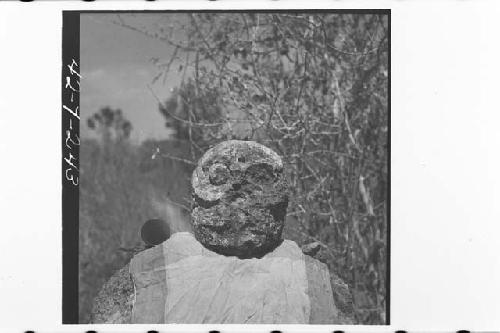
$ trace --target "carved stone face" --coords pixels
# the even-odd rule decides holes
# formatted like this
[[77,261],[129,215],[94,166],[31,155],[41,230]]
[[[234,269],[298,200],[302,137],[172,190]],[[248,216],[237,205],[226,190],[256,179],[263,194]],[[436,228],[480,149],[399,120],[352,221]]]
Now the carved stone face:
[[262,145],[252,141],[231,140],[223,142],[208,150],[199,161],[192,177],[193,198],[192,213],[192,219],[195,236],[205,247],[221,254],[238,256],[242,258],[259,257],[270,251],[281,243],[281,234],[283,229],[288,201],[287,184],[283,170],[283,164],[280,157],[272,150]]

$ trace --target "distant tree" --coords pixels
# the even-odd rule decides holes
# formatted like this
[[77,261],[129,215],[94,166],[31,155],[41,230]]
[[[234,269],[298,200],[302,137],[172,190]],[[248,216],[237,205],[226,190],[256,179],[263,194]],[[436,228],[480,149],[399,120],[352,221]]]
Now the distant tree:
[[95,131],[102,139],[107,141],[112,140],[120,141],[129,138],[132,130],[132,124],[124,116],[121,109],[113,109],[107,106],[102,108],[87,119],[87,124],[90,129]]
[[[204,121],[217,119],[221,116],[223,109],[218,100],[220,96],[217,89],[211,89],[208,87],[197,93],[195,82],[191,79],[187,79],[180,87],[173,89],[171,96],[167,99],[165,103],[159,105],[159,111],[164,116],[167,121],[167,126],[172,128],[176,131],[175,135],[177,139],[186,140],[199,145],[204,146],[203,142],[211,142],[206,136],[218,131],[213,131],[207,132],[203,127],[204,123],[200,123],[199,126],[193,126],[199,118]],[[206,124],[206,127],[218,128],[217,124]]]

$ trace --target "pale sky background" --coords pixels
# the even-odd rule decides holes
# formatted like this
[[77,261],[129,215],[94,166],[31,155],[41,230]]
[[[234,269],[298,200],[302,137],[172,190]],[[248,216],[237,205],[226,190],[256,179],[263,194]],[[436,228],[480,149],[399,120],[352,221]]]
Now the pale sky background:
[[[80,109],[82,119],[81,132],[82,139],[90,134],[85,120],[104,106],[122,109],[126,118],[132,122],[132,140],[138,142],[149,138],[162,139],[168,137],[169,131],[165,126],[165,120],[158,110],[158,102],[148,88],[158,71],[150,59],[154,57],[162,59],[168,59],[174,49],[163,42],[150,38],[140,33],[118,26],[112,22],[117,20],[116,14],[81,14],[80,23],[80,58],[82,78],[81,82]],[[159,80],[151,87],[163,102],[169,95],[171,89],[179,85],[182,76],[176,71],[171,71],[165,83]],[[161,15],[177,15],[175,14],[142,14],[135,17],[122,16],[129,21],[139,24],[152,24]]]

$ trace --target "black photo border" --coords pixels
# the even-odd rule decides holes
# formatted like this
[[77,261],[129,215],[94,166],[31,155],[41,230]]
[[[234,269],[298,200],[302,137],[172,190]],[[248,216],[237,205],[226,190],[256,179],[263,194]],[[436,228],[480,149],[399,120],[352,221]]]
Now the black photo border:
[[62,324],[73,324],[78,323],[78,314],[79,310],[78,303],[79,261],[78,257],[79,245],[79,185],[78,181],[80,116],[79,116],[80,48],[80,13],[73,11],[63,11],[62,20],[62,55],[61,88],[62,94],[61,98],[62,124],[62,229]]
[[387,162],[388,174],[387,202],[386,209],[387,218],[386,273],[386,325],[390,325],[391,319],[390,315],[391,291],[390,287],[391,273],[391,9],[275,9],[271,10],[253,9],[243,10],[90,10],[62,11],[62,87],[62,200],[62,324],[79,324],[79,207],[79,194],[78,175],[80,119],[79,115],[80,43],[80,14],[91,14],[133,13],[137,14],[170,13],[239,13],[244,12],[267,13],[324,13],[347,14],[374,14],[387,15],[388,19],[388,139],[388,158]]

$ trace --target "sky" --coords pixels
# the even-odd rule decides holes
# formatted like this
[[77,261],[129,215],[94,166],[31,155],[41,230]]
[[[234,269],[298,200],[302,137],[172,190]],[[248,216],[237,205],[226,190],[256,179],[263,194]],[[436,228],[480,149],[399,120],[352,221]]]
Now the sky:
[[[82,138],[88,137],[93,134],[87,128],[86,119],[103,107],[120,108],[133,127],[131,137],[134,142],[139,142],[145,139],[166,139],[171,132],[165,127],[165,120],[158,110],[158,102],[148,87],[149,84],[155,93],[163,102],[169,95],[171,90],[181,82],[181,75],[176,71],[171,71],[165,83],[160,80],[151,85],[153,79],[158,72],[156,66],[151,62],[151,58],[168,59],[173,52],[173,48],[162,42],[113,23],[117,18],[116,14],[82,14],[80,21],[80,60],[82,77],[80,91],[80,110],[82,119],[81,134]],[[123,17],[135,24],[148,24],[159,18],[155,14],[144,14],[138,17]]]

